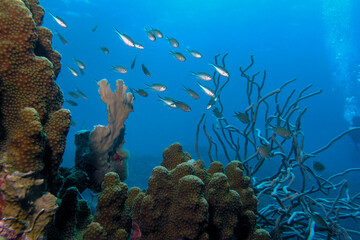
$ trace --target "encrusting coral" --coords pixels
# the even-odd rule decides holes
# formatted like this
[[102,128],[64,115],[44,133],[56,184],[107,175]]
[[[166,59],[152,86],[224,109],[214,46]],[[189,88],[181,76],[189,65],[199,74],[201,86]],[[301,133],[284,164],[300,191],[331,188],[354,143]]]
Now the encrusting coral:
[[[58,85],[54,81],[61,68],[60,59],[61,55],[51,48],[52,33],[47,29],[41,26],[44,13],[44,9],[39,5],[37,0],[0,0],[0,139],[0,162],[1,166],[0,181],[0,207],[1,217],[6,220],[6,230],[0,233],[3,237],[6,231],[14,233],[19,237],[34,239],[43,237],[57,207],[55,196],[47,192],[52,188],[52,184],[57,174],[57,169],[61,163],[67,135],[70,125],[70,111],[62,109],[63,97]],[[51,167],[51,171],[45,170]]]
[[122,147],[124,143],[125,121],[128,117],[129,113],[133,111],[133,97],[132,93],[126,93],[127,88],[122,80],[116,80],[116,92],[112,92],[106,78],[98,82],[99,88],[99,93],[103,102],[107,104],[108,120],[108,126],[96,125],[92,131],[81,131],[76,134],[75,139],[75,143],[77,147],[76,151],[75,162],[76,167],[83,170],[88,174],[90,181],[89,188],[96,192],[101,191],[101,184],[104,179],[105,174],[109,172],[117,172],[120,176],[121,180],[125,180],[127,177],[127,161],[129,157],[129,152]]

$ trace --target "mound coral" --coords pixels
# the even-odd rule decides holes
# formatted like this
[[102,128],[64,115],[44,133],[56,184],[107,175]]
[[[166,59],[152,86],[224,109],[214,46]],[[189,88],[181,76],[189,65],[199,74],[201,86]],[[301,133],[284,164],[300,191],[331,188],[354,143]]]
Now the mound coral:
[[[83,238],[87,240],[102,239],[126,240],[129,236],[132,219],[132,231],[139,235],[138,226],[141,231],[141,240],[172,240],[177,239],[206,240],[268,240],[271,236],[264,230],[256,227],[256,209],[257,201],[249,185],[248,179],[242,174],[243,168],[240,162],[232,161],[224,168],[220,162],[213,162],[208,171],[201,160],[197,161],[193,160],[188,153],[183,152],[182,147],[178,142],[164,150],[162,166],[155,167],[149,180],[149,186],[146,192],[137,187],[132,188],[127,192],[127,185],[121,182],[118,174],[114,172],[107,173],[102,186],[102,190],[98,198],[98,205],[94,221],[88,226]],[[166,169],[165,165],[173,169]]]

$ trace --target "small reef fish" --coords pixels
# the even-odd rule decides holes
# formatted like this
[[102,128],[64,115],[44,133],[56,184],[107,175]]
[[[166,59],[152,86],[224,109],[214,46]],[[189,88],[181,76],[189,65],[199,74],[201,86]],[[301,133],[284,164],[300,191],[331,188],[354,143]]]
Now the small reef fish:
[[292,137],[292,135],[291,131],[290,131],[287,129],[283,127],[279,126],[272,128],[272,130],[278,135],[284,138],[288,139]]
[[215,97],[215,95],[214,91],[207,87],[201,84],[197,81],[197,83],[202,90],[203,90],[205,94],[213,98]]
[[257,147],[258,155],[259,153],[262,157],[267,158],[271,158],[271,154],[270,147],[266,145],[261,145]]
[[79,68],[80,69],[84,70],[86,68],[83,62],[79,60],[74,57],[73,58],[73,59],[76,64]]
[[203,72],[191,72],[191,74],[201,80],[206,81],[211,81],[212,79],[211,75],[207,73]]
[[241,122],[245,124],[251,123],[250,122],[250,120],[248,115],[244,113],[238,112],[233,112],[235,113],[234,117],[235,117]]
[[76,89],[76,90],[81,97],[85,99],[87,99],[87,95],[85,93],[78,89]]
[[159,38],[163,38],[163,35],[161,31],[157,29],[151,27],[150,29],[155,36]]
[[158,95],[159,99],[158,100],[162,101],[164,104],[172,108],[176,108],[175,100],[171,98],[166,97],[162,97]]
[[135,47],[135,43],[129,36],[125,34],[120,32],[114,27],[115,31],[126,45],[130,47]]
[[109,54],[109,52],[108,48],[104,47],[100,47],[100,50],[105,54]]
[[78,77],[79,76],[78,72],[74,69],[68,66],[66,66],[73,76]]
[[166,40],[168,40],[171,46],[175,47],[175,48],[179,47],[179,42],[174,38],[166,37]]
[[141,238],[141,234],[142,236],[141,231],[139,225],[134,221],[132,221],[132,229],[131,236],[130,240],[140,240]]
[[313,219],[315,222],[317,227],[329,228],[329,226],[327,222],[325,220],[319,213],[315,212],[311,213],[312,220]]
[[64,28],[67,28],[67,25],[64,20],[57,16],[53,14],[49,11],[48,11],[51,16],[56,22],[58,25]]
[[198,51],[194,50],[189,50],[191,49],[186,48],[186,51],[191,55],[196,58],[202,58],[202,54]]
[[190,106],[183,102],[182,101],[174,100],[174,103],[176,107],[177,108],[181,110],[186,112],[190,112],[191,110]]
[[68,41],[62,36],[64,35],[62,35],[57,31],[55,29],[55,32],[59,39],[64,45],[68,45]]
[[143,97],[147,97],[148,95],[148,94],[145,90],[141,89],[136,89],[130,88],[130,91],[133,92],[137,93],[138,94]]
[[314,161],[313,163],[313,167],[315,171],[319,172],[323,172],[326,168],[325,167],[322,163],[318,161]]
[[70,100],[66,100],[64,101],[73,106],[77,106],[78,104],[74,101]]
[[225,77],[229,77],[230,76],[228,71],[224,68],[220,66],[215,64],[209,63],[209,65],[213,66],[217,72],[221,75]]
[[128,71],[125,67],[121,66],[112,66],[112,69],[119,73],[120,73],[124,74],[128,72]]
[[148,39],[149,37],[149,40],[154,41],[156,40],[156,36],[155,35],[151,30],[150,28],[150,30],[146,28],[145,29]]
[[151,77],[151,75],[149,71],[145,66],[146,65],[142,64],[142,69],[145,75],[149,77]]
[[156,83],[151,85],[147,84],[144,84],[149,88],[153,90],[158,92],[162,92],[166,90],[168,88],[164,85],[159,83]]
[[141,44],[137,42],[133,43],[135,44],[135,48],[140,49],[144,49],[144,46]]
[[182,62],[186,61],[186,59],[184,55],[178,52],[170,51],[168,52],[172,55],[178,60]]
[[67,91],[69,95],[75,98],[79,98],[80,97],[76,92],[72,91]]
[[97,30],[98,26],[99,25],[95,25],[92,29],[92,32],[95,32]]
[[193,98],[197,100],[198,99],[201,97],[193,90],[184,86],[183,85],[184,90]]
[[79,71],[81,75],[84,75],[85,73],[83,69],[79,68]]
[[211,109],[215,104],[218,98],[216,97],[211,97],[208,102],[207,106],[206,107],[207,110]]
[[135,64],[137,56],[137,54],[134,58],[134,59],[131,65],[131,69],[134,69]]

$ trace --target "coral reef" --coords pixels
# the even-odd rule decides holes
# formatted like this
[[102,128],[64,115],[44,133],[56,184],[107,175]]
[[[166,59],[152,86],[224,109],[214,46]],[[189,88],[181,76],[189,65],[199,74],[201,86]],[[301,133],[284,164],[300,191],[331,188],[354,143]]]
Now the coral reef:
[[0,0],[0,24],[1,28],[0,41],[0,162],[1,166],[0,201],[1,216],[8,230],[19,238],[36,239],[44,237],[45,233],[48,228],[57,209],[56,197],[47,191],[51,189],[59,167],[65,147],[66,136],[70,125],[70,112],[62,108],[63,99],[62,93],[54,80],[60,69],[60,54],[52,49],[51,44],[52,34],[48,29],[41,27],[44,11],[36,0],[25,1],[15,0]]
[[120,176],[121,180],[125,180],[128,174],[127,165],[127,161],[129,157],[129,152],[121,147],[124,143],[125,126],[124,124],[130,112],[133,112],[133,95],[130,93],[126,93],[127,88],[122,80],[116,80],[116,92],[112,92],[106,78],[98,82],[99,88],[99,93],[103,102],[107,104],[108,120],[108,126],[96,125],[92,131],[81,131],[76,134],[75,139],[76,148],[75,165],[86,172],[90,179],[89,188],[96,192],[101,191],[101,184],[106,173],[111,172],[117,172]]
[[118,174],[114,172],[110,172],[105,175],[104,180],[102,184],[102,190],[98,197],[98,203],[95,217],[95,221],[101,224],[101,225],[107,233],[107,239],[122,239],[126,240],[130,232],[131,226],[130,210],[125,204],[127,197],[127,185],[121,182]]
[[[242,168],[241,163],[236,161],[230,163],[225,169],[225,174],[221,163],[217,162],[212,163],[208,172],[201,160],[197,161],[191,159],[190,155],[183,152],[180,143],[175,143],[163,152],[164,160],[160,166],[155,168],[149,180],[149,188],[145,194],[137,188],[129,189],[129,198],[127,202],[132,209],[132,219],[139,224],[142,234],[141,239],[199,239],[214,239],[218,240],[227,239],[269,239],[269,235],[264,231],[259,231],[256,227],[256,209],[254,213],[253,205],[247,203],[249,195],[251,204],[256,199],[248,185],[242,183],[246,182],[245,176],[237,175]],[[171,170],[161,166],[173,166],[177,166]],[[243,204],[242,199],[246,200]]]
[[82,239],[84,232],[87,228],[88,224],[90,224],[93,218],[91,214],[90,208],[88,204],[85,200],[79,200],[79,194],[78,190],[74,187],[69,187],[66,191],[60,202],[59,207],[55,215],[53,223],[50,228],[48,232],[47,239],[52,240],[61,240]]

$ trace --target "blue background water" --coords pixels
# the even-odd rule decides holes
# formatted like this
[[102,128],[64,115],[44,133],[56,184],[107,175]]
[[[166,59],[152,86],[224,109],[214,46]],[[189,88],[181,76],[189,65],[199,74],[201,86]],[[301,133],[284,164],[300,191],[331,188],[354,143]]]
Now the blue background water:
[[[71,127],[67,140],[67,147],[64,157],[64,166],[72,166],[74,158],[74,133],[82,129],[92,129],[95,124],[107,125],[106,105],[99,99],[97,81],[106,77],[114,90],[116,79],[124,79],[127,86],[134,88],[144,88],[146,83],[162,82],[169,88],[163,95],[184,101],[191,106],[192,112],[185,112],[165,106],[157,100],[157,93],[149,91],[149,98],[135,97],[134,110],[126,122],[126,142],[124,146],[133,154],[129,162],[130,176],[126,183],[145,187],[152,168],[160,164],[163,150],[172,143],[179,142],[196,159],[194,148],[196,127],[209,99],[198,87],[194,77],[190,76],[190,71],[202,71],[213,73],[213,68],[207,64],[214,61],[214,55],[229,53],[226,63],[232,79],[222,92],[222,100],[225,108],[224,115],[233,125],[242,126],[232,115],[234,111],[243,111],[247,106],[244,81],[240,76],[239,67],[249,65],[251,54],[256,58],[252,72],[267,70],[267,79],[263,94],[272,91],[288,80],[296,78],[296,82],[284,90],[289,94],[293,88],[301,89],[313,83],[312,92],[323,88],[323,93],[305,101],[300,106],[309,108],[302,122],[302,128],[305,134],[305,151],[310,152],[326,144],[334,137],[349,127],[349,122],[343,117],[349,115],[349,105],[356,108],[359,91],[357,81],[360,61],[358,43],[360,39],[360,19],[356,14],[360,8],[356,0],[321,1],[317,0],[287,1],[249,0],[207,1],[203,0],[161,1],[134,0],[130,1],[95,1],[79,0],[45,1],[40,3],[48,10],[64,19],[69,28],[62,28],[46,13],[43,25],[60,33],[70,42],[66,47],[55,35],[52,46],[62,54],[63,67],[57,81],[64,92],[65,99],[73,99],[65,92],[78,88],[88,95],[88,99],[75,100],[80,104],[74,107],[64,102],[64,107],[70,109],[77,126]],[[345,136],[330,149],[317,157],[327,168],[323,175],[327,176],[350,167],[359,167],[359,157],[350,138]],[[176,38],[180,43],[179,49],[174,49],[164,38],[151,42],[147,37],[143,28],[157,27],[166,35]],[[185,53],[187,62],[179,62],[169,54],[169,50],[184,52],[186,46],[195,49],[203,54],[203,59],[196,59]],[[113,31],[114,26],[145,46],[145,50],[127,47]],[[73,56],[86,64],[85,75],[77,78],[71,75],[64,65],[76,68]],[[201,94],[200,100],[193,100],[182,88],[183,84]],[[128,74],[121,74],[111,70],[111,65],[123,65],[129,69]],[[151,78],[146,77],[141,70],[141,63],[146,65],[152,74]],[[356,177],[350,176],[353,194],[360,181]],[[203,152],[207,147],[207,140],[202,137],[199,143]],[[107,56],[99,50],[99,46],[105,46],[111,51]],[[208,111],[208,123],[216,122],[214,116]],[[137,58],[135,69],[130,70],[130,66],[136,54]],[[99,25],[95,32],[90,31],[95,25]],[[354,102],[347,102],[353,96]]]

